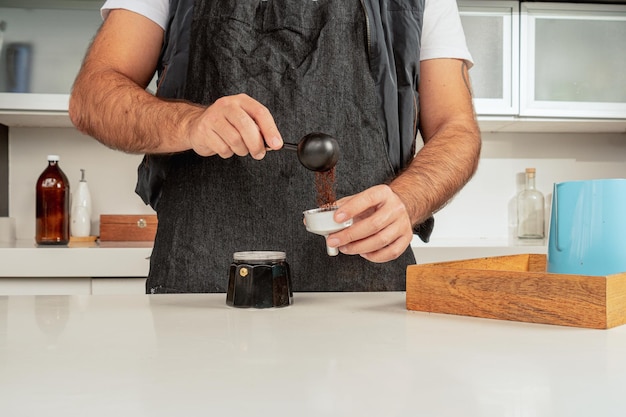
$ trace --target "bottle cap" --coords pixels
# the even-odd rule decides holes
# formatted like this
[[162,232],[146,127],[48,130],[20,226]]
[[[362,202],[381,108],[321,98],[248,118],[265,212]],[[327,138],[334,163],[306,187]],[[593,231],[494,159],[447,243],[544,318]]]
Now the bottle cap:
[[535,173],[536,171],[536,169],[534,168],[526,168],[525,172],[528,173]]
[[60,159],[58,155],[48,155],[47,158],[48,161],[59,161],[59,159]]

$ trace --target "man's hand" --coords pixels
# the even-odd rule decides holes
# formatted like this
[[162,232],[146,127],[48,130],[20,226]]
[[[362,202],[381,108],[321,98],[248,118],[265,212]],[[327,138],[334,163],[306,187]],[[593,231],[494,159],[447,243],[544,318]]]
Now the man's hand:
[[330,247],[338,247],[343,254],[357,254],[370,261],[380,263],[396,259],[407,249],[413,237],[412,225],[404,204],[388,185],[378,185],[352,196],[346,197],[337,201],[338,209],[334,216],[335,221],[342,222],[352,218],[354,222],[353,225],[341,231],[328,236],[327,243]]
[[233,96],[222,97],[211,105],[190,124],[189,135],[190,147],[198,154],[202,156],[211,156],[216,154],[223,158],[228,158],[234,155],[245,156],[249,154],[256,159],[262,159],[265,155],[267,147],[274,150],[280,149],[283,143],[272,116],[267,108],[257,101],[244,94]]

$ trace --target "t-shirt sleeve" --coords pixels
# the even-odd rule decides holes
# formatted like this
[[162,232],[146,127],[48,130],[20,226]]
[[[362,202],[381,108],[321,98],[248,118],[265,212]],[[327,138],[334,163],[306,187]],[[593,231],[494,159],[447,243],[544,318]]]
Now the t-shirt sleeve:
[[169,0],[107,0],[101,8],[101,14],[103,19],[106,19],[111,9],[122,9],[129,10],[142,15],[146,17],[154,22],[164,29],[167,22],[169,7]]
[[462,59],[466,61],[470,67],[473,65],[473,59],[467,47],[466,41],[457,5],[456,0],[425,0],[424,21],[422,31],[420,59],[425,60],[439,58],[449,58]]

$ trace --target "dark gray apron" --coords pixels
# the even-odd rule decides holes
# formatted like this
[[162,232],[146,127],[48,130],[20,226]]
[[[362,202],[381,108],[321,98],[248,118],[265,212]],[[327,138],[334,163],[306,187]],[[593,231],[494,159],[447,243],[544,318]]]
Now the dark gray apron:
[[[192,29],[186,99],[208,105],[223,96],[245,92],[269,108],[285,141],[295,142],[308,133],[318,131],[337,137],[342,154],[336,168],[336,190],[338,198],[357,193],[371,186],[389,181],[394,173],[388,158],[383,133],[377,120],[378,103],[368,65],[365,12],[359,0],[283,0],[277,1],[196,0]],[[316,207],[315,174],[301,166],[295,154],[289,151],[271,151],[261,162],[248,157],[200,157],[191,151],[172,156],[158,209],[159,224],[146,290],[153,293],[180,292],[222,292],[226,290],[228,270],[234,252],[256,250],[285,251],[291,270],[294,291],[359,291],[404,290],[406,266],[415,262],[410,248],[397,260],[382,264],[371,263],[358,256],[327,256],[323,237],[306,232],[301,211]]]

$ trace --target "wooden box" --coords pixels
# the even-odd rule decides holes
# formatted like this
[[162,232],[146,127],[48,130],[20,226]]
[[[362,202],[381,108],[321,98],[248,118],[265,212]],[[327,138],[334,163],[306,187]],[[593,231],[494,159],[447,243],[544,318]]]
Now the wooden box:
[[103,215],[100,216],[100,241],[154,241],[157,228],[157,215]]
[[588,276],[546,273],[546,256],[537,254],[523,254],[418,265],[412,265],[407,268],[406,297],[406,306],[409,310],[460,315],[496,319],[600,329],[608,329],[626,323],[626,272],[605,276]]

